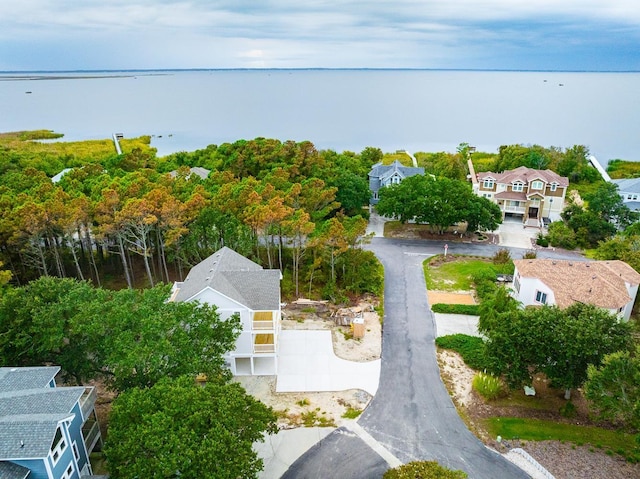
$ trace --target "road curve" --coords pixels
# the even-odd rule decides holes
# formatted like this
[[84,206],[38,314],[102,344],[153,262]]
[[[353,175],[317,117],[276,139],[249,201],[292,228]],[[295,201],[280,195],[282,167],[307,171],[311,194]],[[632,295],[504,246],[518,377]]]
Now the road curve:
[[[381,261],[385,270],[384,319],[381,376],[378,392],[357,423],[385,448],[404,463],[416,460],[435,460],[446,467],[465,470],[471,479],[492,479],[529,478],[530,476],[497,453],[484,446],[467,428],[460,418],[441,379],[436,357],[434,317],[428,306],[422,263],[428,256],[442,252],[442,245],[421,241],[404,241],[375,238],[367,248],[373,251]],[[341,428],[331,434],[298,459],[282,477],[286,479],[301,478],[380,479],[388,466],[384,460],[357,436]],[[490,248],[484,253],[488,256],[498,248]],[[450,244],[449,253],[455,248]]]

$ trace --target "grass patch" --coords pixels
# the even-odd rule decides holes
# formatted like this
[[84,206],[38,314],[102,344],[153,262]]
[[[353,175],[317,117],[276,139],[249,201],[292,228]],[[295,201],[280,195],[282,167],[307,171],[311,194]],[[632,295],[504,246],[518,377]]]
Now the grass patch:
[[441,348],[453,350],[459,353],[462,357],[465,363],[470,367],[476,370],[483,370],[487,369],[485,353],[485,348],[483,339],[478,337],[462,334],[455,334],[436,338],[436,345]]
[[317,410],[313,411],[309,411],[301,414],[301,419],[303,427],[335,427],[336,425],[332,418],[323,417]]
[[635,436],[627,433],[590,426],[581,426],[544,420],[506,417],[493,417],[485,420],[487,431],[494,437],[501,436],[505,439],[514,439],[538,441],[553,440],[568,442],[578,445],[589,444],[595,446],[599,445],[605,449],[614,451],[630,459],[634,458]]
[[469,290],[473,289],[473,276],[493,276],[504,272],[502,265],[496,265],[488,259],[472,259],[463,256],[449,255],[446,262],[438,264],[442,260],[442,256],[437,256],[424,261],[423,266],[427,289],[447,291]]
[[452,304],[437,303],[431,306],[432,312],[447,314],[478,315],[479,315],[479,305]]
[[362,412],[362,410],[354,408],[350,406],[348,406],[346,411],[345,412],[342,416],[343,418],[350,419],[354,419],[358,417]]

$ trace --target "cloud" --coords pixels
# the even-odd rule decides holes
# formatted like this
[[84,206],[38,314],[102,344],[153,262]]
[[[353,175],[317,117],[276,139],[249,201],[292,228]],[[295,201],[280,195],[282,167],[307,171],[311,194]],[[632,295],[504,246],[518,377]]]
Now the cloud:
[[[257,2],[253,0],[112,0],[108,2],[92,0],[22,0],[18,2],[0,2],[0,49],[14,52],[0,61],[0,70],[15,62],[19,68],[30,69],[47,62],[83,68],[75,59],[91,58],[92,68],[225,67],[314,67],[512,68],[527,65],[526,58],[537,59],[529,62],[530,68],[562,68],[562,60],[555,52],[564,52],[567,64],[576,64],[575,55],[582,55],[579,63],[585,68],[599,60],[588,56],[589,47],[595,52],[608,48],[610,58],[598,59],[627,69],[640,67],[640,40],[640,10],[632,0],[435,0],[306,1],[278,0]],[[38,51],[54,51],[68,52],[55,58],[44,58]],[[619,57],[614,56],[617,44],[625,46]],[[85,51],[89,48],[102,57],[94,58]],[[119,47],[110,54],[109,45]]]

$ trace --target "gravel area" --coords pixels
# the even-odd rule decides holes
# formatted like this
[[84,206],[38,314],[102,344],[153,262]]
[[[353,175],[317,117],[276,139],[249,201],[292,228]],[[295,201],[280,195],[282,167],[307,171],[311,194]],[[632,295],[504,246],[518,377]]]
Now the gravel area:
[[587,446],[576,446],[566,443],[561,443],[557,441],[542,441],[538,442],[528,441],[522,448],[542,465],[557,479],[640,479],[640,464],[633,464],[626,462],[624,458],[616,454],[610,455],[601,450]]

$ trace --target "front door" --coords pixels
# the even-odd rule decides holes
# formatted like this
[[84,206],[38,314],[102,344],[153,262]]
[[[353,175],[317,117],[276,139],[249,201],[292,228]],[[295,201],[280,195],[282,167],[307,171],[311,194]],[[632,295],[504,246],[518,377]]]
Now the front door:
[[538,214],[539,208],[537,207],[530,207],[529,210],[529,218],[538,218]]

